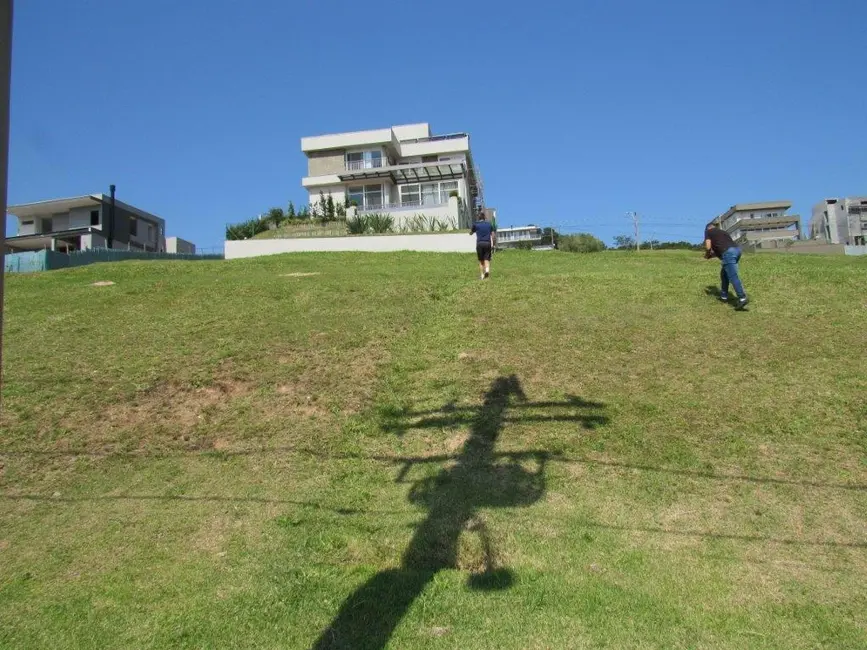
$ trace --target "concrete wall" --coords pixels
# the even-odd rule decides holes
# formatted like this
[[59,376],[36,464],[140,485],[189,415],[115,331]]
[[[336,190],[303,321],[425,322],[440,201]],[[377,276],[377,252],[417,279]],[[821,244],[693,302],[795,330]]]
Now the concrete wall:
[[70,229],[77,228],[83,228],[91,226],[91,211],[100,211],[99,205],[97,203],[92,207],[77,208],[70,211],[69,214],[68,226]]
[[330,150],[328,151],[313,151],[308,154],[308,176],[319,176],[344,172],[345,167],[344,150]]
[[398,235],[316,238],[270,239],[231,241],[225,241],[225,259],[234,259],[297,252],[340,252],[347,251],[380,252],[408,251],[473,253],[475,249],[475,238],[467,234]]
[[467,137],[418,143],[401,143],[400,148],[401,158],[427,155],[440,154],[460,153],[469,151],[469,137]]
[[177,237],[170,237],[166,239],[166,253],[195,254],[196,250],[195,244]]
[[302,152],[310,152],[318,150],[343,149],[348,147],[386,145],[393,142],[394,136],[390,127],[385,129],[372,130],[335,134],[328,134],[319,136],[303,137],[301,141]]
[[[18,222],[17,235],[31,235],[36,234],[37,223],[38,219],[31,217],[24,219],[18,218]],[[26,225],[24,225],[26,221]]]
[[317,205],[320,201],[320,190],[326,199],[330,193],[335,204],[344,202],[346,195],[346,190],[344,185],[334,185],[332,186],[328,186],[318,187],[314,189],[310,189],[308,195],[308,203],[311,205]]
[[431,133],[429,123],[416,123],[418,124],[399,125],[393,126],[392,130],[398,140],[409,139],[414,139],[430,137]]
[[750,248],[745,249],[750,252],[767,253],[785,253],[808,254],[828,254],[837,255],[844,254],[844,246],[835,244],[830,244],[815,242],[796,242],[787,247],[784,242],[780,240],[775,247],[774,242],[764,242],[761,248],[752,249]]
[[[115,220],[112,233],[113,241],[112,247],[122,249],[129,247],[134,248],[140,248],[155,251],[164,249],[164,232],[160,234],[160,229],[165,227],[164,222],[157,222],[148,220],[125,209],[120,206],[115,207]],[[137,220],[137,235],[130,235],[130,221],[133,217]],[[148,240],[148,224],[154,226],[154,240]],[[103,213],[106,217],[105,221],[109,222],[110,206],[106,204],[103,208]],[[103,231],[106,231],[107,226],[103,226]]]

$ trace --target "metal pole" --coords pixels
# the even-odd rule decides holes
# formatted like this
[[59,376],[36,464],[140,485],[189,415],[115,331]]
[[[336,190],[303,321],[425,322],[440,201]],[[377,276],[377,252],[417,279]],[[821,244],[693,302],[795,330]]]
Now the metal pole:
[[11,75],[11,52],[12,34],[13,0],[0,0],[0,379],[2,379],[2,344],[5,262],[5,245],[8,168],[9,114]]
[[113,248],[115,224],[115,196],[116,186],[113,184],[110,185],[110,212],[109,217],[108,240],[108,247],[109,249]]
[[638,215],[635,211],[625,213],[627,216],[632,219],[634,227],[636,251],[640,251],[640,242],[639,219]]

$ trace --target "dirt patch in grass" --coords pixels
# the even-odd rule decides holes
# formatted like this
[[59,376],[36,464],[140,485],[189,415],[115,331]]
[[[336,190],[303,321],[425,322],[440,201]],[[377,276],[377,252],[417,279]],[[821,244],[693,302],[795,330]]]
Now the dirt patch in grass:
[[135,428],[152,424],[156,422],[166,422],[179,431],[187,431],[195,427],[204,417],[204,413],[209,410],[224,408],[233,400],[249,394],[252,389],[250,383],[226,380],[207,387],[193,388],[169,383],[160,385],[141,394],[133,402],[126,404],[117,404],[106,410],[103,419],[109,428]]
[[281,274],[281,277],[291,277],[295,278],[300,277],[307,277],[320,275],[320,272],[293,272],[291,273]]

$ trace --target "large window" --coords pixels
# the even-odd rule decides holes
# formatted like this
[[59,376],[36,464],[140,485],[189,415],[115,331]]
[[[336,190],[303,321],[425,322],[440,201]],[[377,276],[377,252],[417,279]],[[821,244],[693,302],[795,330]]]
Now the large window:
[[371,151],[351,152],[346,154],[346,170],[352,170],[378,168],[383,166],[383,156],[382,151],[376,150]]
[[132,236],[138,236],[138,227],[137,229],[138,221],[136,218],[130,218],[129,223],[129,234]]
[[381,208],[383,204],[383,189],[381,184],[376,185],[352,186],[348,187],[348,199],[350,203],[355,202],[360,210],[369,210]]
[[401,206],[409,207],[442,205],[447,203],[451,192],[458,190],[458,182],[455,181],[400,185],[400,200]]

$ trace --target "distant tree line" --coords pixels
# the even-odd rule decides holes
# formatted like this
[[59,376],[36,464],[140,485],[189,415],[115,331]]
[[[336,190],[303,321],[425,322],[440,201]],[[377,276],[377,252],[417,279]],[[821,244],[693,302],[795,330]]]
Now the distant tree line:
[[[642,240],[640,243],[642,249],[665,250],[700,250],[704,247],[701,243],[697,244],[685,241],[662,241],[653,239],[651,240]],[[634,238],[626,235],[619,235],[614,238],[614,250],[636,250],[636,242]]]

